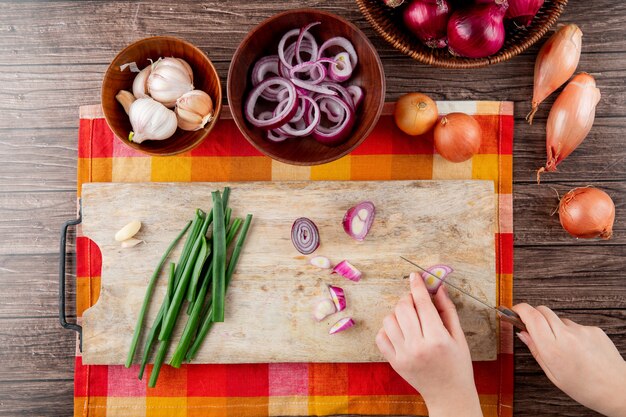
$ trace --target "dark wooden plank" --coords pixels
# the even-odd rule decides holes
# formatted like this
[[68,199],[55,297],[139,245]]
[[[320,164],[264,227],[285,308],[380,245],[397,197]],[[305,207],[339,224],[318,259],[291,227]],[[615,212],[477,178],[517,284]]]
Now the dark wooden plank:
[[[15,318],[58,317],[58,282],[59,278],[58,265],[59,259],[57,253],[52,254],[20,255],[0,255],[0,319]],[[66,313],[73,316],[75,312],[75,255],[68,250],[66,284],[67,304]]]
[[0,368],[2,372],[0,376],[0,381],[17,381],[21,379],[73,379],[73,370],[76,342],[76,333],[62,328],[57,317],[47,318],[15,319],[0,319],[0,342],[4,352],[0,357]]
[[[626,181],[609,181],[603,182],[582,180],[578,183],[556,182],[549,185],[525,184],[515,184],[514,189],[514,241],[516,245],[551,245],[555,244],[578,245],[586,245],[593,244],[599,253],[603,245],[624,245],[626,241]],[[552,187],[558,191],[561,196],[575,187],[585,186],[594,184],[609,194],[615,203],[616,215],[613,231],[613,238],[609,240],[599,240],[575,239],[562,229],[559,220],[558,214],[550,216],[558,205],[558,200]]]
[[71,190],[76,188],[76,166],[78,133],[77,128],[64,128],[60,129],[10,129],[0,130],[0,191],[16,191]]
[[25,379],[14,381],[0,381],[0,416],[13,417],[17,416],[26,417],[40,417],[44,416],[67,417],[73,416],[73,380],[39,380]]
[[[3,13],[0,19],[0,64],[39,64],[43,62],[54,63],[104,63],[109,61],[117,50],[139,38],[154,35],[176,35],[184,38],[204,49],[210,49],[217,59],[228,59],[233,52],[229,49],[238,43],[252,27],[271,15],[289,9],[309,6],[329,11],[345,17],[362,28],[373,41],[383,57],[399,54],[372,30],[352,1],[331,2],[290,0],[279,2],[264,2],[261,8],[257,2],[244,2],[232,0],[207,2],[200,4],[193,2],[164,3],[154,0],[141,2],[133,1],[127,3],[86,1],[79,4],[68,1],[50,2],[2,2]],[[626,40],[625,31],[620,17],[626,12],[623,4],[603,0],[595,2],[591,12],[585,2],[570,2],[561,21],[566,22],[575,21],[584,32],[584,51],[626,51]]]

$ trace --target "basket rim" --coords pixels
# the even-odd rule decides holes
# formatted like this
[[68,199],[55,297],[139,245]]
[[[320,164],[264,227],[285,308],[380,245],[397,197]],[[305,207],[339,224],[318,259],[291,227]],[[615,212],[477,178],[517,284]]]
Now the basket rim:
[[437,58],[432,54],[426,53],[412,49],[407,43],[398,39],[397,35],[383,28],[379,22],[372,14],[367,0],[355,0],[357,6],[368,22],[381,37],[394,48],[414,59],[419,62],[429,65],[442,68],[463,69],[486,67],[493,64],[504,62],[525,51],[533,45],[549,31],[559,18],[568,2],[568,0],[553,0],[554,7],[547,21],[533,33],[518,44],[510,46],[506,49],[502,50],[495,54],[484,58],[465,58],[461,61],[457,58]]

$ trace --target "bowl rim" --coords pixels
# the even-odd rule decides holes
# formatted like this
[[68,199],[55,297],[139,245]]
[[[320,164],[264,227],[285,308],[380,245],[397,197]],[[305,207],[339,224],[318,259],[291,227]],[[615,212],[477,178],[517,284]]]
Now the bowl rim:
[[110,71],[113,71],[114,64],[123,53],[136,46],[143,43],[164,40],[178,42],[182,44],[187,48],[193,49],[197,52],[205,57],[208,63],[208,67],[213,71],[214,75],[217,79],[217,88],[219,96],[219,100],[213,99],[214,105],[214,116],[211,122],[206,127],[206,132],[195,141],[189,143],[179,150],[167,152],[155,152],[149,149],[144,149],[139,143],[136,147],[132,146],[116,134],[111,127],[110,118],[103,105],[102,108],[104,117],[108,126],[111,130],[114,136],[126,146],[133,150],[153,156],[172,156],[190,151],[200,145],[209,135],[220,118],[222,108],[223,94],[220,76],[212,61],[205,52],[191,43],[183,39],[172,36],[151,36],[140,39],[129,44],[117,53],[108,65],[103,77],[100,90],[100,97],[101,105],[104,91],[104,83]]
[[306,13],[314,13],[323,15],[327,17],[335,19],[344,24],[352,28],[355,32],[360,33],[365,41],[366,46],[372,51],[378,68],[380,72],[382,94],[378,108],[372,122],[359,140],[350,147],[336,155],[331,156],[315,161],[296,161],[284,158],[262,148],[245,133],[245,122],[241,121],[233,114],[232,118],[235,122],[239,130],[246,140],[256,149],[264,155],[283,163],[299,166],[312,166],[325,164],[339,159],[347,155],[360,146],[371,133],[376,126],[379,119],[382,113],[385,102],[386,88],[386,78],[383,65],[378,52],[369,39],[362,30],[352,23],[344,18],[333,13],[313,8],[308,7],[288,10],[273,15],[265,19],[257,24],[251,29],[240,43],[232,57],[229,67],[227,79],[227,98],[230,107],[232,102],[230,85],[233,80],[234,62],[243,52],[242,46],[264,26],[274,20],[286,15]]

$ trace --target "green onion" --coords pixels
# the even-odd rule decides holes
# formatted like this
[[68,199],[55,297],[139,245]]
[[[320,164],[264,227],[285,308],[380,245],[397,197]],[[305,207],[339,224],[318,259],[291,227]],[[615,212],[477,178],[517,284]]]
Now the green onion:
[[183,299],[187,289],[196,260],[198,256],[203,239],[205,239],[206,233],[212,218],[211,212],[205,218],[198,237],[194,243],[185,266],[182,274],[178,283],[169,308],[164,316],[163,322],[159,336],[159,340],[164,341],[169,339],[179,314]]
[[229,196],[231,191],[230,187],[224,187],[224,189],[222,193],[222,203],[224,212],[225,212],[228,206]]
[[226,245],[228,248],[230,244],[236,235],[242,223],[242,219],[239,218],[235,218],[229,228],[226,237]]
[[227,229],[230,224],[230,222],[232,214],[232,210],[229,206],[225,211],[225,218],[224,223]]
[[213,233],[213,276],[212,299],[213,310],[212,313],[212,320],[215,322],[224,322],[224,316],[225,281],[226,267],[226,253],[224,215],[223,211],[224,207],[222,201],[219,190],[212,193],[213,199],[213,216],[214,220]]
[[[232,277],[251,223],[252,219],[252,215],[248,214],[245,220],[241,231],[239,235],[232,255],[229,264],[226,274],[226,279],[225,286],[227,287]],[[199,331],[192,345],[188,350],[186,360],[191,361],[196,355],[204,339],[207,335],[212,326],[212,307],[209,303],[206,308],[206,314],[205,314]]]
[[195,299],[196,295],[196,291],[198,283],[203,267],[211,252],[210,248],[207,244],[207,240],[205,236],[201,236],[201,247],[196,261],[193,270],[188,288],[187,294],[187,298],[188,302],[192,303]]
[[207,216],[205,212],[200,209],[196,209],[196,214],[192,225],[192,229],[186,241],[180,256],[176,272],[176,283],[180,278],[184,268],[186,264],[192,249],[193,245],[197,239],[199,233],[202,227],[203,223]]
[[183,229],[170,244],[161,258],[157,267],[153,273],[146,289],[146,293],[144,299],[136,325],[125,365],[128,369],[131,365],[135,354],[143,323],[156,281],[166,260],[178,242],[187,231],[192,223],[189,221]]
[[155,387],[160,371],[160,369],[164,361],[169,345],[169,340],[165,340],[160,342],[155,359],[152,371],[149,380],[148,387],[153,388]]

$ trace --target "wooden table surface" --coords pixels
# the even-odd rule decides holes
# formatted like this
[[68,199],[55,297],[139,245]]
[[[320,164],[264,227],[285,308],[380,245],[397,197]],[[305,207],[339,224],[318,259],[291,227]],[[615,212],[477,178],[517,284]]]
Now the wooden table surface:
[[[101,77],[113,56],[126,45],[145,36],[170,35],[182,37],[208,52],[225,82],[230,57],[249,29],[265,18],[282,10],[308,5],[342,15],[364,30],[380,53],[387,77],[387,101],[409,91],[421,91],[438,100],[513,100],[515,104],[514,193],[515,259],[515,301],[549,305],[561,315],[584,324],[602,327],[626,355],[626,142],[626,87],[626,2],[572,0],[560,22],[576,22],[585,34],[579,69],[594,74],[602,94],[594,127],[582,146],[560,166],[557,174],[544,175],[541,187],[535,184],[535,169],[545,161],[544,125],[553,96],[541,108],[532,127],[524,123],[532,91],[532,73],[537,46],[505,63],[470,71],[436,69],[419,64],[389,47],[369,26],[351,0],[319,1],[239,1],[227,0],[162,2],[151,0],[139,2],[3,1],[0,9],[0,416],[71,416],[73,407],[73,373],[75,334],[61,329],[57,318],[58,238],[60,225],[75,214],[78,107],[99,102]],[[562,230],[556,216],[550,216],[557,202],[553,188],[562,194],[572,187],[595,184],[611,194],[618,210],[612,241],[573,240]],[[586,416],[593,415],[553,387],[521,342],[515,341],[515,416]],[[75,300],[70,297],[70,314]]]

